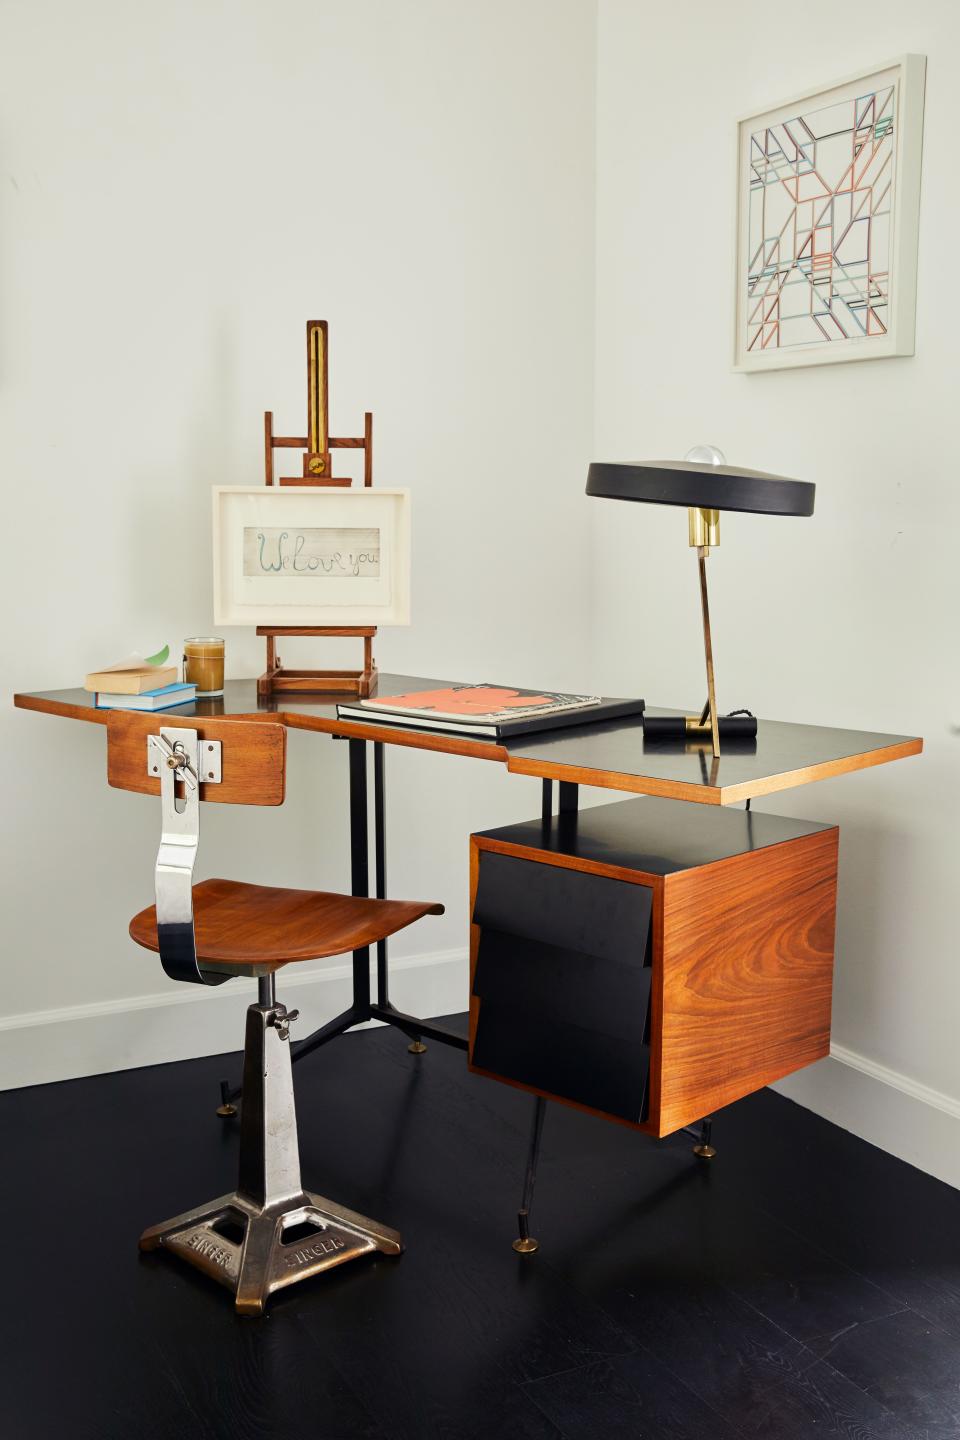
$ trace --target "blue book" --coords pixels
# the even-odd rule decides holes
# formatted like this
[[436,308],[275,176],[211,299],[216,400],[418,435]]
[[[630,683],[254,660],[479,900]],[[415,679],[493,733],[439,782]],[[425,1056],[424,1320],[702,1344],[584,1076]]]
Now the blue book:
[[97,692],[94,707],[106,709],[118,708],[143,711],[155,711],[191,703],[196,695],[196,685],[187,683],[174,683],[155,690],[146,691],[138,695],[105,693]]

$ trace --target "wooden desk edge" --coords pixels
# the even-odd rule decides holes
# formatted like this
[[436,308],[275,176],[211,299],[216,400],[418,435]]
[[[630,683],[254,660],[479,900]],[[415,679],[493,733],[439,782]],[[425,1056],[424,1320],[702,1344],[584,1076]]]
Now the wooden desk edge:
[[108,711],[89,707],[76,706],[46,699],[41,696],[28,693],[15,693],[13,699],[15,707],[42,713],[48,713],[68,718],[105,725]]
[[452,734],[353,721],[325,720],[292,712],[281,712],[278,718],[291,728],[318,731],[345,738],[363,739],[499,762],[507,761],[507,751],[500,745],[489,742],[480,743]]
[[924,743],[922,737],[911,737],[891,745],[882,746],[850,756],[764,778],[757,781],[723,788],[721,804],[732,804],[751,798],[864,769],[922,753]]
[[[151,713],[168,716],[171,723],[199,726],[206,720],[273,723],[289,728],[320,732],[344,738],[355,738],[445,752],[473,758],[505,762],[508,754],[502,746],[487,742],[477,743],[456,735],[430,732],[306,715],[291,710],[259,711],[211,716],[179,715],[173,709]],[[15,693],[14,707],[104,725],[110,710],[56,701],[37,694]]]
[[[347,738],[362,739],[505,763],[509,773],[711,805],[724,806],[919,754],[923,748],[923,738],[914,737],[842,758],[730,786],[716,787],[617,772],[593,770],[512,755],[503,745],[473,742],[455,735],[344,721],[279,710],[250,712],[227,717],[177,716],[170,712],[163,712],[187,725],[202,724],[204,718],[267,722]],[[14,693],[15,707],[104,725],[109,711],[51,700],[37,694]]]
[[921,753],[923,748],[923,738],[910,737],[893,744],[801,768],[732,785],[709,787],[693,783],[658,779],[653,777],[594,770],[507,755],[508,772],[525,775],[711,805],[724,806],[874,766]]

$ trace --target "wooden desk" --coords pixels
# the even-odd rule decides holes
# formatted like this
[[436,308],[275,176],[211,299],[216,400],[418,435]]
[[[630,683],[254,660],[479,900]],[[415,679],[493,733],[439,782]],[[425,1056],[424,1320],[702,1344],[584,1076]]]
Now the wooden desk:
[[[213,716],[260,719],[271,713],[286,727],[501,762],[511,773],[713,805],[727,805],[921,753],[920,738],[760,720],[756,745],[727,741],[718,760],[706,744],[677,748],[672,742],[646,742],[639,719],[580,725],[502,743],[408,726],[338,720],[336,696],[258,698],[255,680],[227,681],[223,697],[165,710],[163,716],[180,721]],[[90,695],[79,688],[14,696],[18,707],[104,724],[107,712],[95,709]],[[450,682],[384,673],[379,680],[378,692],[385,694],[432,688]],[[685,712],[649,706],[653,716]]]
[[[349,742],[351,867],[352,894],[370,895],[367,742],[372,742],[374,762],[374,895],[386,898],[384,745],[397,745],[503,763],[509,772],[543,779],[543,816],[553,812],[552,781],[559,781],[559,810],[567,815],[577,810],[579,783],[719,807],[920,753],[923,741],[918,738],[760,720],[756,744],[726,742],[718,760],[706,744],[678,747],[669,742],[645,742],[642,723],[636,719],[575,726],[502,743],[409,726],[338,720],[336,696],[259,698],[255,680],[228,680],[223,696],[159,712],[172,723],[201,723],[208,717],[260,720],[271,714],[284,726],[342,737]],[[350,1009],[292,1047],[295,1060],[357,1024],[374,1019],[397,1026],[415,1042],[424,1037],[467,1049],[467,1039],[430,1022],[398,1011],[389,1000],[387,943],[377,946],[377,999],[371,999],[368,951],[353,954],[353,1000]],[[107,712],[94,707],[92,696],[78,688],[14,696],[17,707],[105,725]],[[378,690],[385,695],[438,687],[442,682],[429,678],[381,674]],[[676,714],[684,712],[648,707],[651,714]]]

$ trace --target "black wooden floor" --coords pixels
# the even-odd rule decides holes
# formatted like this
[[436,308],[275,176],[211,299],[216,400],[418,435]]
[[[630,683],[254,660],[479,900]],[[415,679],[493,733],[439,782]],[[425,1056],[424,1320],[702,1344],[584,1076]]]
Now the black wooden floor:
[[381,1029],[345,1037],[296,1069],[305,1183],[402,1230],[408,1249],[401,1259],[355,1262],[280,1294],[263,1320],[236,1319],[228,1293],[166,1255],[137,1256],[139,1229],[233,1187],[238,1132],[215,1118],[216,1081],[236,1060],[213,1058],[0,1095],[5,1175],[0,1186],[3,1301],[0,1325],[0,1434],[4,1440],[260,1440],[560,1440],[728,1440],[733,1437],[941,1440],[960,1438],[960,1195],[768,1092],[723,1111],[715,1127],[718,1158],[697,1163],[684,1136],[660,1144],[556,1106],[548,1110],[534,1221],[541,1253],[521,1259],[510,1248],[532,1101],[517,1091],[467,1075],[463,1055],[435,1045],[415,1060],[398,1033]]

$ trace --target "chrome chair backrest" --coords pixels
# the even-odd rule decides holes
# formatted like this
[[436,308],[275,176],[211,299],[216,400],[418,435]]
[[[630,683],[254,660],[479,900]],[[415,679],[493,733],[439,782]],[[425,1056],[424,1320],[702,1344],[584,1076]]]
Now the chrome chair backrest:
[[[155,895],[159,952],[163,969],[173,979],[210,984],[222,983],[229,977],[223,972],[203,972],[197,960],[193,910],[193,877],[199,842],[200,791],[198,753],[200,743],[196,731],[171,727],[146,737],[150,770],[159,770],[162,819],[161,839],[155,867]],[[221,742],[207,742],[203,746],[216,745],[217,772],[220,772]]]
[[155,867],[155,895],[159,952],[163,970],[175,980],[213,985],[222,983],[231,976],[221,967],[203,969],[197,959],[193,904],[193,878],[199,842],[200,800],[270,805],[283,803],[285,779],[285,730],[279,724],[239,721],[204,722],[198,726],[186,725],[180,717],[166,721],[158,716],[119,711],[108,714],[108,781],[115,787],[160,794],[162,818],[161,839]]

